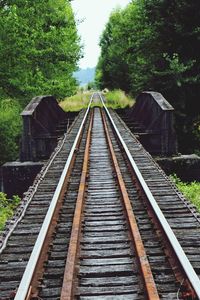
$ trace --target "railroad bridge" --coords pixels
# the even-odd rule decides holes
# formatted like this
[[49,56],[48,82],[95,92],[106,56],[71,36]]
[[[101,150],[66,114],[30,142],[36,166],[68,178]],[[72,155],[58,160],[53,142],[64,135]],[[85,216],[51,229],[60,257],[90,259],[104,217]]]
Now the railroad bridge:
[[[67,299],[99,300],[150,299],[200,299],[200,217],[194,206],[183,197],[152,157],[150,153],[172,154],[176,152],[176,141],[173,129],[173,109],[160,94],[146,92],[141,95],[135,108],[120,118],[116,112],[107,108],[105,99],[99,92],[92,95],[87,109],[80,112],[78,116],[65,115],[58,107],[58,116],[51,111],[45,115],[42,124],[38,108],[48,100],[56,106],[55,100],[51,96],[35,98],[23,113],[24,123],[24,135],[22,141],[21,160],[36,160],[50,156],[25,195],[12,220],[8,222],[0,239],[0,300],[13,299],[17,300],[34,299],[62,300]],[[148,118],[143,117],[139,102],[144,103],[144,97],[156,104],[148,108]],[[94,99],[99,99],[102,107],[90,107]],[[52,114],[54,124],[48,122],[48,116]],[[159,117],[150,121],[154,112]],[[52,153],[50,152],[59,138],[57,146]],[[131,132],[125,122],[133,127]],[[142,145],[149,147],[148,152]],[[132,120],[132,115],[137,116]],[[135,118],[140,114],[140,119]],[[63,130],[65,134],[61,137]]]

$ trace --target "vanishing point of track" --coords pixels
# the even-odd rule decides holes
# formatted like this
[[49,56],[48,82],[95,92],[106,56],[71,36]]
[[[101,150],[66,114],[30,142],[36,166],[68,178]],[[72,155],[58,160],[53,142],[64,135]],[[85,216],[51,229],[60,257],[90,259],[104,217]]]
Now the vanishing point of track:
[[[54,156],[41,182],[36,188],[29,205],[4,246],[0,259],[0,280],[0,299],[13,299],[17,300],[32,299],[82,299],[87,300],[128,299],[200,299],[199,262],[200,262],[198,236],[200,232],[200,223],[197,214],[186,200],[181,197],[149,155],[113,111],[109,112],[100,94],[93,94],[88,109],[77,118],[68,134],[68,139],[63,142],[61,151]],[[102,102],[103,108],[96,107],[90,108],[92,101],[99,98]],[[193,259],[191,265],[185,253]]]

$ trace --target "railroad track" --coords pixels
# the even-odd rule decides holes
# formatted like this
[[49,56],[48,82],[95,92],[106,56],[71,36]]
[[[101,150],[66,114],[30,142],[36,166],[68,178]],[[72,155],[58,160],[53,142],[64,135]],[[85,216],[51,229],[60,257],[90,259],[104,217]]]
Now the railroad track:
[[91,96],[90,105],[94,97],[102,101],[104,108],[88,108],[84,115],[83,111],[71,128],[58,153],[53,156],[42,180],[36,187],[29,204],[20,221],[13,228],[10,238],[3,243],[4,248],[0,257],[0,300],[13,299],[17,300],[30,299],[82,299],[86,300],[117,299],[200,299],[200,283],[199,279],[200,269],[200,244],[198,236],[200,232],[199,217],[195,210],[177,191],[150,156],[113,111],[108,111],[100,94]]

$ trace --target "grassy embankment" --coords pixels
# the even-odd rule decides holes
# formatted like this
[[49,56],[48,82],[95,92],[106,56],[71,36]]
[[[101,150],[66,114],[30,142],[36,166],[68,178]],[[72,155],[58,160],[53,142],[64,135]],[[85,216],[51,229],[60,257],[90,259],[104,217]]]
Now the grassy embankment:
[[[78,92],[77,94],[71,97],[67,98],[60,102],[60,106],[66,111],[78,111],[83,108],[87,108],[89,101],[92,92]],[[132,106],[134,102],[135,101],[128,96],[122,91],[120,90],[113,90],[115,91],[110,91],[104,95],[106,99],[107,103],[106,101],[107,106],[115,109],[118,108],[122,108],[130,106]],[[98,105],[102,105],[99,101]],[[97,103],[93,104],[97,105]]]
[[113,90],[115,91],[111,91],[105,94],[106,101],[106,105],[109,107],[116,109],[121,108],[130,107],[134,104],[135,100],[133,100],[130,96],[126,95],[123,91],[119,90]]
[[78,92],[77,94],[70,97],[66,98],[62,101],[60,102],[60,106],[61,106],[63,110],[68,111],[79,111],[83,108],[87,108],[87,104],[88,105],[91,93],[89,92]]
[[189,201],[194,204],[199,212],[200,212],[200,182],[196,182],[196,181],[189,183],[183,182],[175,175],[171,175],[170,178],[176,185],[177,187]]

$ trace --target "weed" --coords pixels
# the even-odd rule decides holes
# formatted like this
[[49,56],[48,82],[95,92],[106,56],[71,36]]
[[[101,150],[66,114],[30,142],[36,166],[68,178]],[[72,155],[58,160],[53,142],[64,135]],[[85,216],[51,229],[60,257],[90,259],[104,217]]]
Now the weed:
[[105,94],[106,101],[106,105],[111,108],[116,109],[120,108],[131,107],[134,103],[135,101],[127,95],[121,90],[112,90],[114,91],[109,91],[109,92]]
[[11,99],[0,99],[0,141],[1,139],[0,148],[0,165],[7,161],[16,159],[18,155],[19,145],[19,141],[21,133],[22,123],[20,115],[21,108],[17,100]]
[[183,194],[183,195],[195,205],[198,211],[200,211],[200,183],[195,181],[190,183],[183,182],[178,178],[176,174],[172,174],[174,175],[170,175],[170,179],[175,183],[177,187]]
[[87,108],[91,94],[90,92],[83,92],[79,91],[76,95],[66,98],[62,101],[61,100],[60,105],[64,111],[79,111],[84,108]]
[[[77,94],[71,97],[64,99],[60,104],[63,110],[68,111],[79,111],[83,108],[87,108],[88,103],[91,96],[91,92],[87,91],[79,91]],[[109,91],[105,94],[106,104],[109,107],[114,109],[121,108],[129,107],[133,105],[135,101],[128,96],[122,91],[120,90],[115,90],[113,91]],[[100,100],[99,102],[94,103],[90,106],[102,106]]]
[[1,192],[0,193],[0,231],[3,230],[4,227],[7,220],[7,219],[11,218],[14,212],[14,211],[18,205],[20,201],[20,197],[18,196],[13,196],[13,198],[12,199],[8,199],[6,194]]

